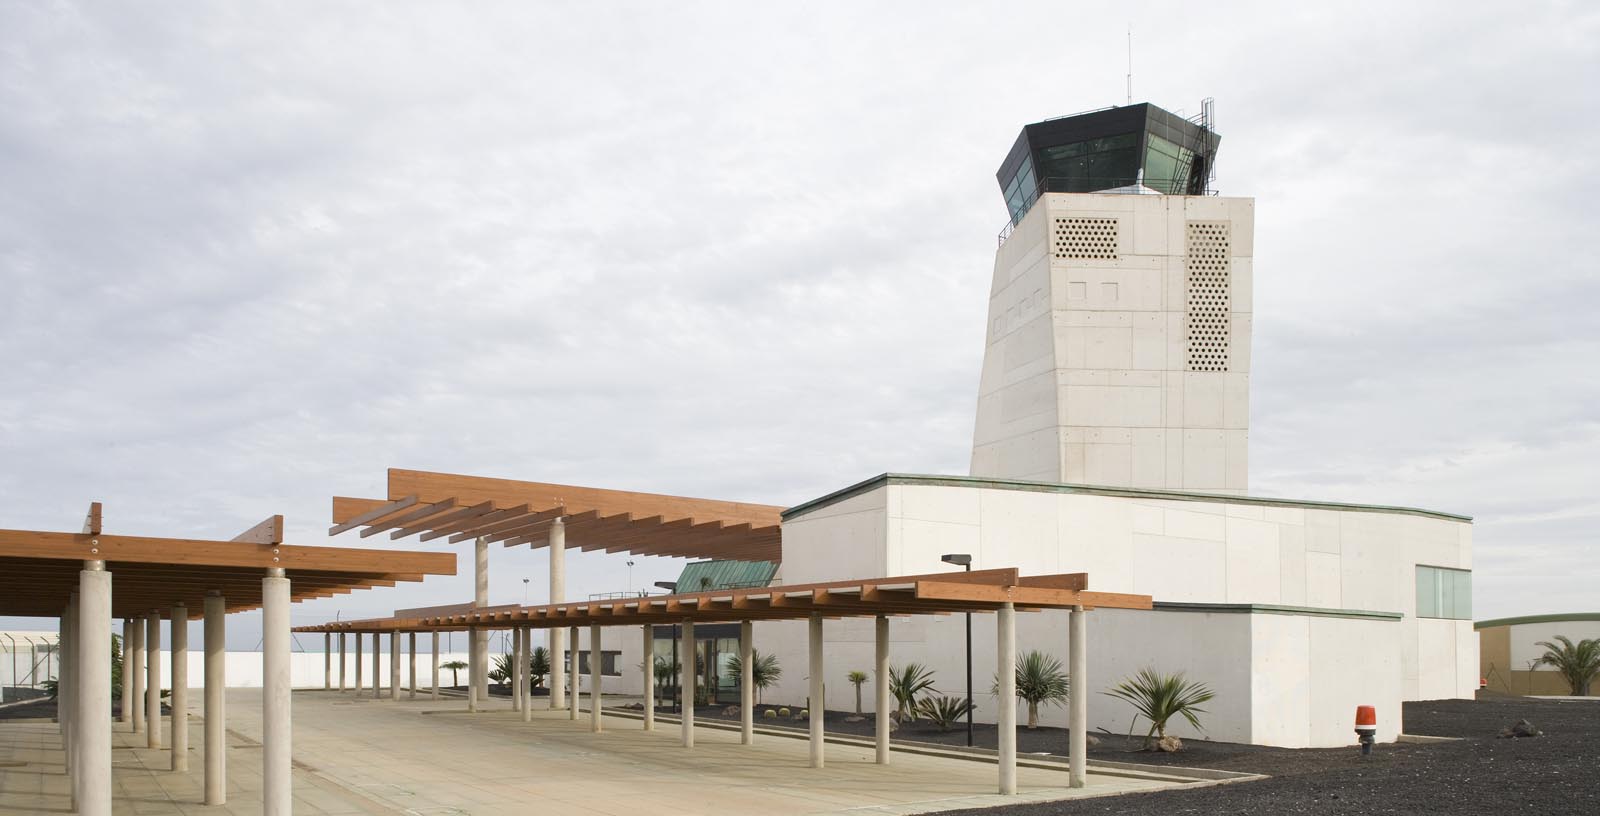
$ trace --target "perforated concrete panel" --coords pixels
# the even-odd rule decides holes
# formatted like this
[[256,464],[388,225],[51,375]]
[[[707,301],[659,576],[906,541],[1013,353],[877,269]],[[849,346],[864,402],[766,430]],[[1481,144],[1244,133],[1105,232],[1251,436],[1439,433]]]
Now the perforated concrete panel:
[[1118,248],[1118,222],[1117,218],[1060,216],[1053,219],[1052,238],[1052,255],[1058,259],[1094,259],[1113,260],[1119,257]]
[[1230,329],[1230,284],[1231,272],[1230,249],[1230,224],[1225,221],[1190,221],[1186,226],[1186,252],[1184,263],[1186,278],[1185,322],[1187,349],[1187,370],[1202,372],[1228,372]]

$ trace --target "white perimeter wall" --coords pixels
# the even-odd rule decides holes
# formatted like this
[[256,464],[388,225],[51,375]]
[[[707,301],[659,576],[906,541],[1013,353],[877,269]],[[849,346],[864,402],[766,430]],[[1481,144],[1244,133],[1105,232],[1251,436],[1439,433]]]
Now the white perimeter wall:
[[[1510,670],[1524,671],[1529,669],[1530,662],[1538,659],[1545,652],[1544,648],[1535,644],[1540,641],[1555,642],[1556,635],[1562,635],[1577,643],[1583,640],[1600,638],[1600,621],[1584,620],[1569,620],[1540,623],[1516,624],[1510,627]],[[1535,666],[1534,671],[1556,671],[1552,666]]]

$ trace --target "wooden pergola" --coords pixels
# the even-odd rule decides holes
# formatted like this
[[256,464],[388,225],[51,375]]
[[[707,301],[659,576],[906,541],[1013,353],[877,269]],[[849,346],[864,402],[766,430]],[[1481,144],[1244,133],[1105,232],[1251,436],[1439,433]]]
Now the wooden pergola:
[[107,816],[111,813],[111,622],[123,618],[122,722],[133,732],[146,732],[148,747],[162,748],[160,621],[171,619],[171,727],[172,771],[188,770],[187,682],[188,620],[204,618],[205,804],[225,802],[224,621],[227,612],[263,610],[263,782],[265,814],[289,814],[292,802],[290,725],[289,604],[456,571],[454,554],[285,545],[282,516],[273,516],[228,541],[111,534],[102,529],[102,504],[94,502],[79,533],[0,529],[0,615],[60,617],[62,662],[58,700],[73,801],[82,815]]
[[[362,538],[388,533],[390,541],[415,536],[422,542],[444,539],[451,543],[474,540],[475,605],[487,606],[489,544],[548,549],[550,600],[565,601],[565,551],[569,549],[675,557],[779,562],[781,558],[780,507],[776,506],[569,485],[389,468],[386,498],[333,497],[330,537],[358,530]],[[469,650],[469,704],[487,695],[489,663],[487,631],[474,634]],[[557,666],[552,678],[553,704],[564,708],[564,667]],[[551,650],[564,651],[564,630],[551,634]]]
[[526,545],[536,549],[549,545],[551,528],[559,522],[569,548],[647,555],[761,561],[781,561],[780,518],[783,507],[537,482],[389,468],[387,499],[333,497],[331,536],[358,529],[363,538],[387,532],[392,541],[416,534],[422,542],[443,538],[452,543],[478,539],[507,546]]
[[[642,626],[647,656],[656,624],[681,624],[685,652],[691,653],[695,623],[739,623],[741,627],[741,731],[745,744],[753,740],[752,657],[754,621],[807,620],[810,625],[810,700],[823,700],[823,621],[834,618],[865,617],[876,618],[877,761],[886,764],[889,758],[889,676],[889,617],[923,614],[992,613],[997,617],[997,676],[999,680],[1000,792],[1016,792],[1015,676],[1005,668],[1015,664],[1015,612],[1054,609],[1069,611],[1069,666],[1075,689],[1087,688],[1086,612],[1095,608],[1151,609],[1151,596],[1090,591],[1086,573],[1022,576],[1015,568],[1005,568],[617,599],[486,609],[455,609],[297,627],[296,631],[342,634],[351,634],[359,636],[373,633],[375,658],[378,635],[418,632],[510,630],[513,634],[513,706],[532,718],[525,673],[534,629],[567,630],[575,644],[580,626],[589,627],[591,655],[601,653],[600,631],[606,626]],[[1087,719],[1087,699],[1074,694],[1070,707],[1070,779],[1074,787],[1084,784]],[[601,661],[590,659],[591,729],[601,731]],[[811,717],[811,759],[816,768],[823,764],[823,717]],[[572,719],[578,717],[577,648],[569,651],[572,705],[567,708]],[[681,682],[685,701],[694,699],[695,670],[691,659],[683,662]],[[684,747],[693,747],[693,707],[685,705],[681,726]],[[647,693],[643,715],[646,731],[654,728],[654,696]],[[644,659],[644,689],[654,687],[654,663]],[[437,697],[438,668],[435,648],[434,684]],[[476,710],[476,697],[469,693],[469,709]],[[559,706],[552,689],[551,708]]]

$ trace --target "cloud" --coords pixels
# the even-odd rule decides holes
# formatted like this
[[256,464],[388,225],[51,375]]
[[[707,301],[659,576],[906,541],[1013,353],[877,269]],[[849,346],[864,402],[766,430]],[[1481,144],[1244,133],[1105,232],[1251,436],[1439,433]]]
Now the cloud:
[[[994,236],[1004,218],[993,170],[1025,122],[1122,101],[1127,11],[879,6],[812,9],[643,4],[586,8],[477,3],[470,12],[405,4],[143,8],[6,3],[0,37],[0,427],[0,505],[6,526],[60,528],[101,498],[112,527],[156,534],[231,535],[272,512],[286,512],[296,539],[322,539],[330,494],[378,495],[385,466],[428,468],[792,504],[882,471],[966,471]],[[1496,6],[1206,7],[1154,4],[1134,10],[1136,96],[1176,109],[1219,97],[1224,192],[1258,197],[1253,484],[1263,494],[1418,504],[1478,515],[1479,613],[1509,614],[1582,604],[1595,479],[1596,275],[1578,247],[1589,230],[1599,16],[1575,3],[1526,7],[1510,25]],[[295,614],[320,619],[465,597],[465,576],[397,593],[376,592],[306,605]],[[543,573],[534,552],[497,550],[495,596],[515,599]],[[616,591],[614,564],[586,555],[573,560],[573,592]],[[635,583],[675,577],[677,562],[640,558]]]

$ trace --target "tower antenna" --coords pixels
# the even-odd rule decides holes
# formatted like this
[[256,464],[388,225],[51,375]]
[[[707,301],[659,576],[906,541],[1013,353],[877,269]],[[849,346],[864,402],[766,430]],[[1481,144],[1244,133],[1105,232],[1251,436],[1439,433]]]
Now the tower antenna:
[[1132,102],[1132,55],[1131,32],[1131,21],[1127,29],[1127,51],[1126,104],[1131,106]]

